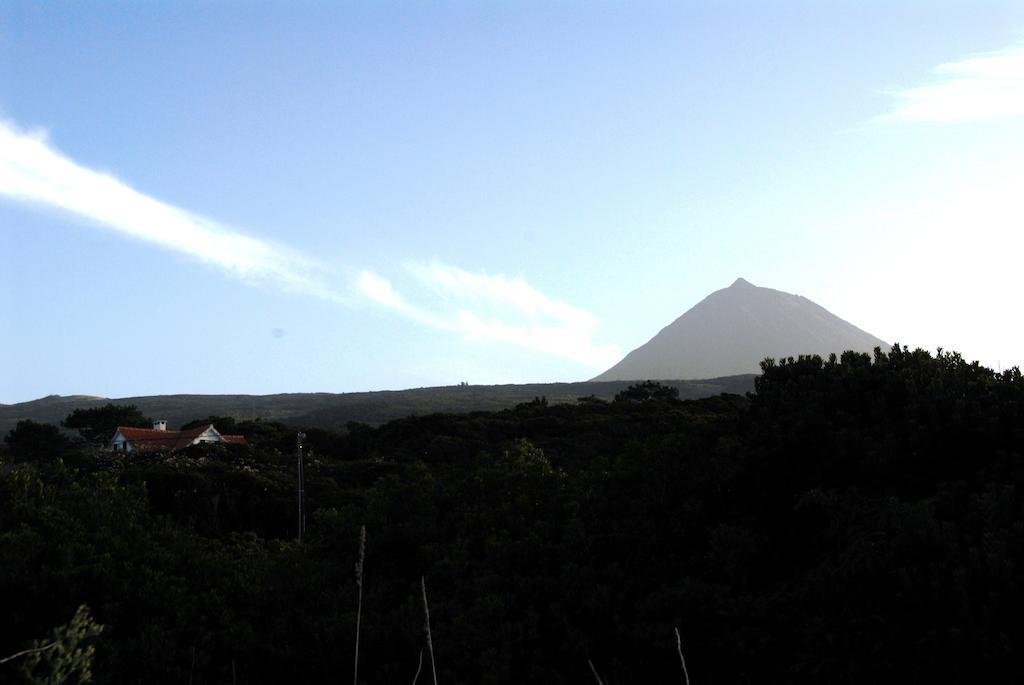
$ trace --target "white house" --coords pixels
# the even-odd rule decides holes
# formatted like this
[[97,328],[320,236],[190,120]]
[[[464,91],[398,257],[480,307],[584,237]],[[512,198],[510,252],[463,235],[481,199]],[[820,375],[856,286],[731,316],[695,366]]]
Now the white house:
[[195,444],[206,443],[247,444],[243,435],[223,435],[211,424],[182,431],[168,430],[166,420],[153,421],[153,429],[126,427],[118,427],[110,443],[112,450],[116,452],[127,452],[161,450],[176,451]]

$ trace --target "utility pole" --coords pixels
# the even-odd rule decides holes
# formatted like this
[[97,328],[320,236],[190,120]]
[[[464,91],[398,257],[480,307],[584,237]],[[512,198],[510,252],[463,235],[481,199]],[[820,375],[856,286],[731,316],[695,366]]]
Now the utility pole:
[[297,539],[301,542],[305,529],[304,487],[303,456],[303,441],[306,436],[304,432],[297,432],[297,470],[298,502]]

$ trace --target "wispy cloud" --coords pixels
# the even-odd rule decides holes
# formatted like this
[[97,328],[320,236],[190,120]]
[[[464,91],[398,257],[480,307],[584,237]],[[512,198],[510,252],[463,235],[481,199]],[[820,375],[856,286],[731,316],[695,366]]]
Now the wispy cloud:
[[456,329],[443,319],[436,316],[409,303],[396,291],[388,280],[377,275],[370,271],[362,271],[356,282],[357,289],[365,296],[377,303],[400,313],[408,318],[424,325],[443,330],[453,331]]
[[620,349],[612,345],[599,345],[593,340],[599,321],[590,313],[550,298],[522,279],[472,272],[435,262],[408,265],[407,270],[422,287],[415,289],[422,295],[429,295],[429,301],[412,304],[395,290],[389,281],[371,272],[363,272],[358,283],[360,290],[374,301],[422,324],[456,333],[470,340],[502,342],[572,360],[592,368],[606,368],[622,358]]
[[597,324],[595,317],[587,312],[558,301],[552,300],[520,278],[513,279],[481,273],[473,273],[454,267],[433,262],[429,264],[411,264],[406,267],[423,283],[444,296],[481,305],[494,304],[509,308],[530,319],[549,318],[571,328],[591,331]]
[[160,201],[137,191],[113,176],[81,166],[51,146],[44,133],[23,131],[8,122],[0,121],[0,195],[24,202],[40,204],[73,213],[119,233],[201,260],[249,283],[265,283],[293,291],[333,300],[343,299],[342,295],[323,280],[320,267],[313,260],[285,247],[228,228],[215,221]]
[[891,92],[896,101],[893,110],[876,118],[878,122],[899,123],[955,123],[976,122],[1024,116],[1024,46],[978,54],[960,61],[938,65],[932,71],[934,78],[931,83]]
[[[111,175],[82,166],[53,147],[44,133],[25,131],[8,122],[0,121],[0,196],[70,212],[108,230],[195,258],[247,283],[265,285],[341,303],[352,303],[349,287],[335,287],[336,275],[312,258],[290,248],[231,229],[218,222],[145,195]],[[422,301],[424,293],[430,296],[427,302],[410,303],[385,279],[367,270],[359,274],[351,290],[419,324],[474,340],[506,343],[576,361],[595,368],[608,367],[622,356],[617,347],[596,345],[592,338],[598,322],[591,314],[548,297],[522,280],[466,271],[435,263],[409,266],[407,271],[421,287],[415,289]]]

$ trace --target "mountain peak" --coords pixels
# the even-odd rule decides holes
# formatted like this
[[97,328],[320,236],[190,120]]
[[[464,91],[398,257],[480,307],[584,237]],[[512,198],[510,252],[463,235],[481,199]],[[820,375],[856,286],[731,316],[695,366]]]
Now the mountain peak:
[[840,354],[848,349],[868,353],[876,347],[889,347],[887,343],[843,320],[806,298],[765,287],[756,286],[738,277],[729,288],[716,291],[690,309],[643,345],[631,352],[617,364],[594,379],[602,381],[654,379],[665,380],[711,378],[758,372],[760,361],[766,357],[781,358],[803,354]]

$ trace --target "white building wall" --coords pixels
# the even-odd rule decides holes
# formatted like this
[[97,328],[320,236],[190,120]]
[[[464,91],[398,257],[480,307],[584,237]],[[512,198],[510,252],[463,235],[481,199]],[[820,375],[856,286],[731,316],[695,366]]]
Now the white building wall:
[[131,445],[120,431],[117,432],[112,440],[112,449],[116,452],[131,452],[135,451]]

